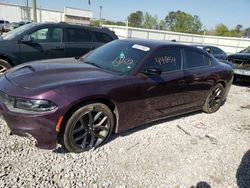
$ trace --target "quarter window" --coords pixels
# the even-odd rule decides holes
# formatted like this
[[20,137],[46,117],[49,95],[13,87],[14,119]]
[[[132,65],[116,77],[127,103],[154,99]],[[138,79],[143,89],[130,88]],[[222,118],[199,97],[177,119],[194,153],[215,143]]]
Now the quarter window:
[[157,52],[149,62],[145,64],[145,69],[150,68],[160,68],[162,72],[166,72],[173,71],[181,70],[181,54],[180,50],[174,49],[164,49],[166,50],[161,50]]
[[85,29],[70,28],[66,30],[66,33],[68,42],[91,42],[92,40],[92,35],[90,31]]
[[205,66],[210,64],[209,61],[208,59],[207,61],[203,53],[194,51],[194,50],[185,49],[185,60],[184,67],[185,69],[198,67]]

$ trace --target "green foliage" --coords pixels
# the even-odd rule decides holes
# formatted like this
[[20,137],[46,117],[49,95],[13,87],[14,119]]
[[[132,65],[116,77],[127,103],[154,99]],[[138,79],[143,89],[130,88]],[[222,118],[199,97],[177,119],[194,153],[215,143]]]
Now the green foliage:
[[131,13],[128,17],[129,26],[134,27],[142,27],[143,25],[143,12],[141,11],[136,11],[138,12]]
[[143,27],[149,29],[156,29],[158,23],[157,18],[158,17],[150,15],[147,11],[144,15],[144,20]]
[[216,35],[221,36],[227,36],[229,32],[229,31],[228,27],[224,24],[220,24],[218,25],[217,25],[215,30],[216,34]]
[[[225,24],[220,24],[216,26],[215,31],[215,35],[220,36],[236,37],[240,37],[244,36],[245,32],[249,31],[247,30],[248,29],[244,30],[243,31],[243,26],[240,24],[238,24],[235,28],[230,30]],[[248,36],[249,38],[249,34],[250,32],[248,32]]]
[[91,20],[90,25],[95,26],[101,26],[102,24],[105,25],[115,25],[122,26],[126,26],[126,23],[124,22],[119,21],[115,22],[116,21],[103,20],[99,21],[101,20]]
[[166,30],[166,24],[165,20],[161,20],[159,24],[159,29],[162,30]]
[[175,11],[171,11],[166,17],[165,19],[166,25],[171,31],[181,32],[190,33],[199,33],[202,27],[202,23],[198,15],[192,16],[191,14],[180,11],[174,12]]

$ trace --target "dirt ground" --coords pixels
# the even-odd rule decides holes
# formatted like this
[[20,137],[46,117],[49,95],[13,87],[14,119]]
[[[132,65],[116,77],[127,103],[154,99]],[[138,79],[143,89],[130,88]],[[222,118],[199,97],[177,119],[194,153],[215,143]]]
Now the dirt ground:
[[201,188],[211,187],[216,188],[229,187],[238,187],[243,188],[250,187],[250,84],[237,83],[239,85],[233,85],[230,91],[227,102],[223,105],[219,111],[213,114],[207,114],[199,112],[165,120],[152,125],[148,125],[137,128],[119,135],[114,135],[111,141],[105,145],[95,150],[79,154],[66,153],[60,147],[53,151],[41,150],[34,147],[34,140],[15,136],[9,136],[9,131],[4,121],[0,118],[0,187],[89,187],[93,188],[104,187],[115,187],[119,188],[134,187],[149,187],[176,188],[197,187]]

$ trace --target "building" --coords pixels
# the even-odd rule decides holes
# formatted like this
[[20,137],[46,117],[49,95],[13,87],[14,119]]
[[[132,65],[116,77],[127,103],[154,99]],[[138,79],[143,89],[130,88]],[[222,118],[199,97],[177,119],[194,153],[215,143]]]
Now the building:
[[[64,11],[60,11],[41,8],[37,8],[37,21],[40,22],[64,22],[80,24],[88,25],[90,24],[90,20],[93,16],[93,12],[89,10],[70,8],[71,7],[66,7],[65,6]],[[0,19],[7,20],[11,22],[28,21],[32,21],[33,19],[32,8],[27,6],[23,5],[4,3],[0,2]]]

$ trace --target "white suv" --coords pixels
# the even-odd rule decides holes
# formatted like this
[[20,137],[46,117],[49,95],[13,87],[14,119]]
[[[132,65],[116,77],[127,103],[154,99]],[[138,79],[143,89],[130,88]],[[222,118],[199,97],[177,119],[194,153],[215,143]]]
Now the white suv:
[[0,32],[2,32],[9,31],[10,27],[10,25],[9,21],[4,20],[0,20]]

